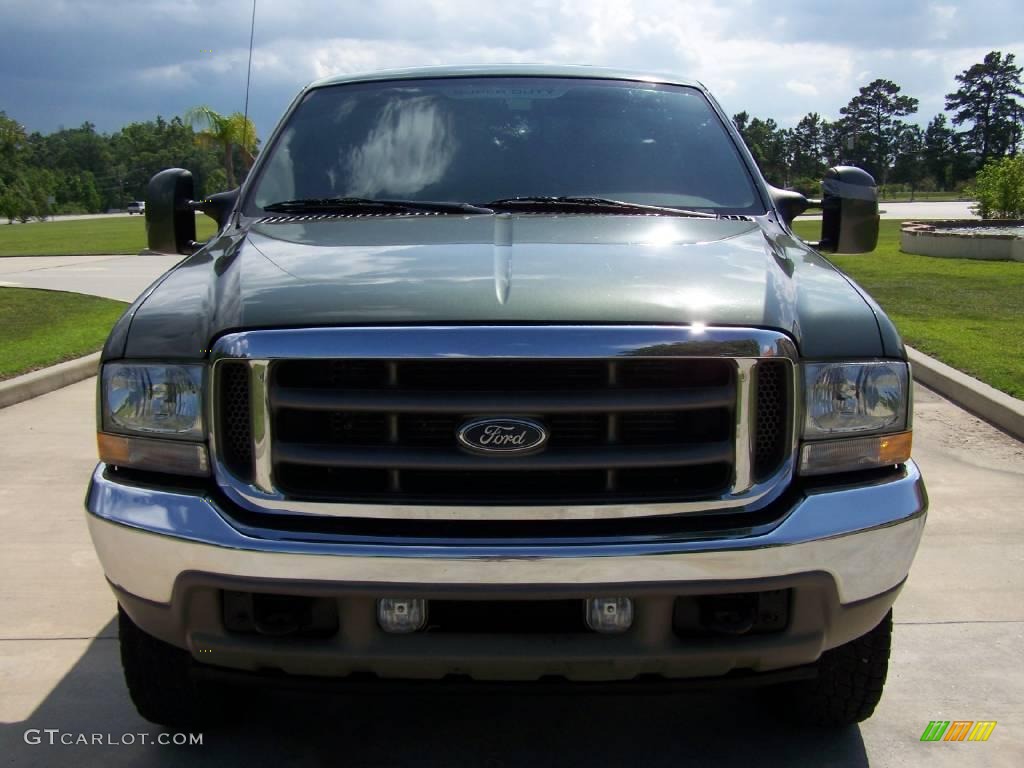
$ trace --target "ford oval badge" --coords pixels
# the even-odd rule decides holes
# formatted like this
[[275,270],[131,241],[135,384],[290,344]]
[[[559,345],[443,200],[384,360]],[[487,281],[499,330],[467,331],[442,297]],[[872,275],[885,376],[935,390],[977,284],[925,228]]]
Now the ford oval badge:
[[529,453],[541,449],[548,439],[548,433],[542,425],[531,420],[515,418],[483,418],[464,423],[458,430],[457,437],[462,446],[476,453],[495,455],[509,455]]

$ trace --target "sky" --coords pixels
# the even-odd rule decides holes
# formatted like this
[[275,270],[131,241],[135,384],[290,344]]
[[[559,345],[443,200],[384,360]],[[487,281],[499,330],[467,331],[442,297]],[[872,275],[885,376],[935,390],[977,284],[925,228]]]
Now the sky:
[[[508,2],[449,0],[257,0],[249,111],[261,137],[267,136],[300,88],[311,80],[334,74],[423,65],[514,62],[587,64],[677,74],[703,81],[731,115],[742,110],[789,127],[811,110],[832,120],[861,86],[879,77],[892,80],[921,102],[916,120],[923,124],[943,109],[943,96],[955,89],[955,75],[993,50],[1015,53],[1024,64],[1024,4],[1017,0],[860,0],[849,2],[793,0],[692,2],[688,0],[515,0]],[[33,131],[47,132],[92,121],[103,132],[113,132],[125,123],[175,115],[201,103],[224,113],[243,111],[252,0],[0,0],[0,109]]]

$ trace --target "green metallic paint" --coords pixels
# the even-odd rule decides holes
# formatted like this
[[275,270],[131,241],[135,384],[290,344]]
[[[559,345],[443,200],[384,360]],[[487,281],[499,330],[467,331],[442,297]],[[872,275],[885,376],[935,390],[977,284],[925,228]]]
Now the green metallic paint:
[[[894,326],[865,292],[826,260],[788,232],[771,213],[752,221],[685,219],[669,217],[570,215],[371,217],[288,224],[262,224],[241,216],[229,222],[222,235],[153,284],[117,323],[104,349],[104,360],[123,357],[201,359],[217,337],[227,332],[257,328],[383,324],[478,323],[584,324],[624,323],[733,325],[778,329],[791,335],[806,358],[906,357]],[[419,68],[340,76],[316,81],[296,97],[289,112],[308,89],[347,83],[435,77],[521,76],[594,78],[651,81],[704,88],[698,83],[674,76],[581,66],[498,65]],[[744,145],[719,109],[762,194],[765,186]]]
[[120,351],[107,346],[106,357],[203,358],[213,339],[226,332],[254,328],[389,324],[692,324],[776,328],[791,335],[806,358],[846,358],[900,356],[881,336],[874,308],[831,263],[763,217],[753,221],[610,215],[503,215],[367,217],[292,223],[253,223],[244,236],[221,237],[174,269],[133,311],[130,332],[114,331],[125,342]]

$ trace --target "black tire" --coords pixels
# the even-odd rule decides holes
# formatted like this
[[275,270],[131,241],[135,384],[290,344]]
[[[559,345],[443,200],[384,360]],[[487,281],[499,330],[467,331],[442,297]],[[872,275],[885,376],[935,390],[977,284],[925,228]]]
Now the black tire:
[[826,651],[818,661],[818,679],[791,684],[788,691],[791,705],[788,712],[792,719],[804,724],[832,727],[847,726],[864,721],[872,715],[881,697],[886,679],[892,639],[892,611],[876,627],[866,634],[839,647]]
[[119,644],[122,668],[131,699],[138,713],[150,722],[171,727],[182,728],[207,725],[215,722],[214,713],[220,711],[214,702],[216,691],[198,685],[191,674],[193,661],[189,653],[146,634],[130,618],[118,605]]

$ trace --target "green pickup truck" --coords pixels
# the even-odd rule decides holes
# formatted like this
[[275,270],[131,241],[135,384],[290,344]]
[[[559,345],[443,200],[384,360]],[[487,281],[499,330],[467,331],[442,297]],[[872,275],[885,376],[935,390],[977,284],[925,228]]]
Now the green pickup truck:
[[[145,210],[150,249],[185,256],[140,296],[115,326],[103,351],[98,400],[99,462],[86,495],[88,527],[119,606],[122,663],[131,697],[144,718],[169,725],[199,724],[231,710],[215,703],[236,682],[335,682],[342,691],[416,684],[672,688],[712,680],[758,684],[804,721],[841,726],[870,716],[881,695],[888,664],[894,602],[907,576],[924,528],[928,498],[911,454],[911,379],[903,345],[892,323],[864,291],[820,254],[869,252],[878,238],[875,181],[856,167],[830,168],[817,201],[767,185],[727,116],[699,82],[586,67],[507,66],[414,69],[324,79],[305,88],[291,105],[240,189],[196,200],[187,170],[164,170],[150,181]],[[792,234],[791,221],[813,204],[822,209],[822,240],[810,245]],[[215,217],[220,229],[207,243],[195,243],[195,211]]]

